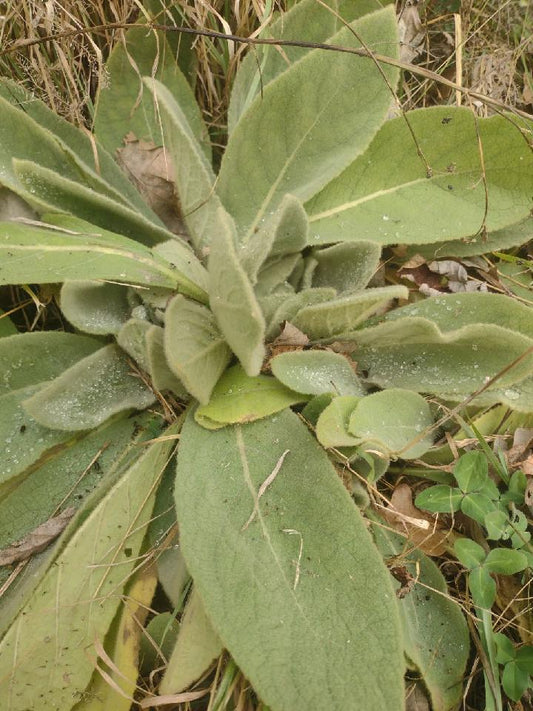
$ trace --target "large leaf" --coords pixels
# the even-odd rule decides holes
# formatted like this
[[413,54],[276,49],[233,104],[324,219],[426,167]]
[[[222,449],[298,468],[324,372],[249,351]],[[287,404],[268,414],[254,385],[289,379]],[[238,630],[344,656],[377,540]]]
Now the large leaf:
[[215,176],[212,168],[189,124],[183,110],[169,90],[163,85],[155,80],[145,78],[144,83],[153,94],[164,129],[165,148],[171,161],[181,212],[195,246],[200,251],[209,245],[212,235],[217,231],[217,212],[221,206],[220,200],[214,190]]
[[112,154],[123,145],[123,140],[128,132],[133,132],[137,139],[161,145],[163,141],[160,129],[161,123],[157,105],[149,95],[144,94],[142,76],[149,76],[160,81],[177,100],[195,137],[199,142],[206,154],[210,155],[209,137],[191,88],[179,68],[174,54],[166,40],[165,34],[141,25],[129,29],[122,42],[116,43],[107,63],[109,84],[100,84],[96,105],[95,135]]
[[191,394],[202,403],[207,403],[215,385],[231,358],[231,352],[219,330],[213,314],[205,307],[186,299],[180,295],[176,295],[169,303],[165,315],[164,343],[167,362],[171,370],[180,380]]
[[464,326],[482,323],[497,325],[517,332],[533,339],[533,320],[531,308],[510,297],[501,294],[477,292],[469,293],[444,294],[422,300],[404,307],[392,310],[385,315],[384,320],[390,321],[405,317],[416,316],[425,318],[434,322],[443,333],[460,328]]
[[[232,134],[222,161],[217,188],[223,203],[235,220],[242,240],[245,244],[260,224],[279,204],[284,194],[289,193],[304,201],[313,196],[365,149],[384,120],[391,101],[390,91],[381,71],[394,86],[398,71],[387,66],[379,67],[370,59],[337,52],[327,52],[317,49],[309,53],[270,83],[264,90],[261,100],[257,100],[242,117]],[[397,31],[394,10],[390,7],[360,19],[330,38],[331,44],[352,47],[362,46],[350,28],[362,39],[368,48],[395,57],[397,50]]]
[[130,409],[143,409],[155,402],[155,396],[142,381],[132,373],[130,366],[118,347],[109,344],[70,367],[48,385],[26,400],[23,404],[25,411],[47,428],[63,430],[84,430],[93,428],[115,413]]
[[303,331],[312,339],[328,338],[349,332],[365,321],[379,309],[395,298],[408,298],[408,289],[402,285],[395,285],[368,289],[354,294],[344,295],[326,302],[308,306],[299,311],[292,321],[296,327]]
[[[314,0],[303,0],[294,4],[288,12],[284,12],[273,22],[268,24],[261,34],[261,38],[314,42],[324,42],[343,26],[343,21],[351,21],[369,12],[379,9],[387,3],[376,0],[328,0],[323,3],[318,3]],[[242,115],[269,83],[290,66],[308,53],[311,48],[285,46],[281,49],[275,46],[265,46],[257,45],[244,60],[238,70],[232,90],[228,116],[228,131],[232,132]]]
[[446,581],[435,564],[418,549],[405,555],[406,541],[377,522],[371,527],[377,543],[384,556],[394,558],[401,555],[401,564],[414,581],[412,589],[398,601],[404,635],[405,654],[420,674],[429,693],[434,711],[451,711],[457,707],[462,696],[464,677],[470,649],[468,626],[458,604],[452,600],[447,592]]
[[209,403],[198,408],[195,415],[197,422],[208,428],[215,429],[228,424],[251,422],[280,411],[292,405],[306,401],[308,397],[290,389],[273,377],[262,375],[251,377],[244,372],[241,366],[237,365],[228,369],[222,376],[215,386]]
[[254,294],[251,283],[239,261],[235,243],[234,224],[221,207],[218,212],[218,230],[213,236],[209,256],[208,269],[211,279],[209,294],[210,305],[225,339],[239,360],[248,375],[253,376],[260,372],[265,353],[264,345],[265,327],[264,317]]
[[169,238],[171,234],[163,227],[155,224],[133,208],[97,191],[92,187],[67,177],[56,171],[40,165],[30,160],[13,159],[13,170],[28,194],[22,193],[23,197],[40,212],[61,212],[68,213],[89,221],[104,229],[124,235],[147,245],[151,245]]
[[[397,387],[423,392],[448,394],[457,398],[475,392],[516,359],[526,353],[533,341],[525,336],[497,325],[487,324],[472,324],[443,334],[433,322],[416,315],[361,330],[351,336],[357,343],[357,361],[360,368],[368,371],[368,380],[384,388]],[[502,375],[488,391],[515,385],[532,373],[533,366],[533,353]]]
[[381,251],[377,244],[366,241],[359,242],[340,243],[313,253],[317,263],[312,276],[312,286],[317,287],[334,287],[338,292],[349,291],[354,292],[364,289],[378,270]]
[[[89,496],[95,496],[99,490],[108,488],[138,459],[142,442],[158,435],[161,429],[160,418],[150,413],[143,413],[133,418],[122,418],[107,423],[86,435],[82,435],[50,450],[38,465],[29,467],[9,491],[3,490],[0,505],[0,545],[1,549],[25,537],[38,526],[46,522],[60,510],[81,507]],[[51,546],[42,553],[35,553],[26,562],[23,572],[4,590],[0,610],[0,637],[11,623],[14,616],[21,609],[46,570],[48,556],[55,546]],[[12,572],[11,568],[1,568],[0,579],[2,585]]]
[[389,576],[359,514],[326,455],[296,415],[287,411],[256,423],[210,432],[198,426],[190,415],[182,431],[175,495],[183,552],[207,612],[220,637],[264,703],[274,711],[307,711],[316,707],[317,698],[323,708],[374,711],[403,708],[403,653],[398,614]]
[[[127,238],[108,232],[86,222],[65,216],[48,217],[56,223],[58,227],[39,227],[6,222],[0,224],[0,284],[41,283],[53,283],[70,280],[101,279],[148,286],[175,288],[179,285],[180,290],[200,300],[205,299],[205,292],[186,275],[170,266],[167,262],[142,245]],[[191,260],[196,259],[191,252]]]
[[[361,156],[307,205],[310,218],[310,232],[316,241],[323,243],[356,240],[369,240],[384,244],[402,243],[417,244],[473,237],[484,227],[490,232],[515,223],[529,215],[531,194],[533,187],[533,157],[519,129],[505,117],[495,116],[488,119],[477,119],[468,108],[435,107],[414,111],[408,115],[409,124],[401,117],[385,123],[366,152]],[[432,171],[429,178],[420,150]],[[412,138],[409,126],[413,130],[417,143]],[[488,205],[485,201],[485,187],[488,192]],[[477,135],[478,130],[482,149],[482,157]]]
[[86,517],[75,518],[63,536],[64,546],[24,607],[7,632],[0,644],[0,692],[9,711],[24,711],[33,706],[37,697],[42,711],[71,708],[74,698],[86,687],[94,670],[95,656],[94,641],[102,641],[120,603],[122,589],[136,562],[151,513],[155,488],[164,466],[171,444],[167,441],[150,446]]
[[[48,107],[45,103],[30,94],[21,86],[4,77],[0,79],[0,95],[15,106],[23,109],[24,113],[35,121],[42,127],[53,133],[56,140],[69,156],[73,158],[77,164],[81,166],[85,174],[89,173],[100,178],[100,187],[103,181],[114,188],[113,194],[124,202],[129,204],[158,224],[158,220],[149,208],[115,161],[92,136],[74,126]],[[34,154],[27,156],[35,160]],[[43,165],[50,167],[46,161]]]

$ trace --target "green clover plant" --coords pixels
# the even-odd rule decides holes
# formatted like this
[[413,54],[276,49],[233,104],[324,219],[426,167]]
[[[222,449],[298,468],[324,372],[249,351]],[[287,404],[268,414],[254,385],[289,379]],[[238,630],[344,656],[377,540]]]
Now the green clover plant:
[[[439,107],[388,120],[399,43],[393,5],[365,0],[325,4],[302,0],[264,31],[279,39],[297,37],[340,46],[360,54],[299,47],[260,46],[243,61],[231,89],[227,145],[216,173],[208,132],[190,86],[165,35],[142,24],[129,30],[108,61],[109,85],[100,89],[92,137],[72,127],[14,83],[0,81],[0,182],[17,207],[0,225],[0,285],[55,284],[66,330],[17,333],[6,317],[0,318],[0,437],[6,444],[0,466],[0,547],[18,562],[12,547],[69,507],[77,511],[53,546],[32,552],[13,583],[9,564],[1,568],[7,591],[0,606],[0,691],[10,710],[67,709],[121,708],[136,690],[135,653],[127,646],[128,598],[148,609],[157,580],[182,621],[157,692],[174,695],[199,680],[225,648],[231,656],[224,683],[240,668],[259,698],[273,711],[316,708],[381,710],[404,708],[404,671],[414,668],[421,673],[436,711],[458,706],[469,648],[465,619],[442,593],[447,588],[440,572],[423,553],[409,564],[421,569],[420,583],[441,592],[400,601],[384,560],[399,543],[374,539],[333,465],[341,454],[355,470],[375,481],[394,459],[417,460],[432,448],[434,416],[425,396],[460,403],[532,347],[533,327],[528,307],[503,294],[451,294],[390,310],[409,290],[375,281],[382,247],[403,242],[424,254],[477,254],[522,243],[529,218],[533,160],[519,127],[504,116],[477,120],[467,108]],[[512,478],[507,499],[497,491],[477,457],[470,456],[456,469],[457,488],[426,495],[434,510],[464,510],[494,537],[521,549],[528,539],[515,499],[524,481]],[[475,399],[480,407],[502,404],[522,413],[533,411],[533,358],[530,353]],[[142,189],[153,177],[142,168],[142,147],[162,153],[172,190],[167,201],[180,218],[169,227],[158,214],[151,191],[142,196],[113,158],[119,158]],[[490,591],[490,573],[527,560],[520,550],[502,549],[510,559],[500,566],[495,552],[473,556],[469,574],[473,596]],[[95,668],[102,659],[122,659],[130,653],[131,678],[109,671],[113,684],[103,684]]]

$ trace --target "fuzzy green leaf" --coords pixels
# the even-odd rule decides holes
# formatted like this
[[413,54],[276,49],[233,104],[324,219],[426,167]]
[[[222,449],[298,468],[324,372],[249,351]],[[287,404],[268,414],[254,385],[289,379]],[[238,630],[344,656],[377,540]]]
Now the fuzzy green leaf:
[[165,316],[165,327],[164,338],[166,359],[171,370],[180,380],[189,392],[202,403],[208,403],[213,388],[226,367],[231,357],[231,352],[219,330],[213,314],[206,307],[186,299],[180,295],[176,295],[168,305]]
[[251,377],[244,372],[241,366],[237,365],[228,369],[222,376],[215,386],[208,404],[198,408],[195,415],[197,421],[202,425],[220,427],[226,424],[245,423],[269,416],[292,405],[306,401],[309,397],[290,389],[273,377],[262,375]]
[[[468,108],[435,107],[410,112],[408,122],[401,117],[385,123],[366,152],[357,159],[306,206],[310,217],[310,230],[315,240],[324,243],[357,239],[367,239],[384,245],[397,243],[420,244],[475,236],[484,226],[490,232],[509,226],[525,218],[530,213],[533,184],[533,157],[518,127],[502,115],[478,120]],[[488,193],[488,211],[485,217],[485,186]],[[482,159],[479,150],[478,131],[483,153]]]
[[360,444],[360,439],[355,437],[347,431],[351,415],[359,401],[359,397],[349,396],[340,396],[333,399],[330,404],[326,406],[320,414],[316,423],[316,435],[318,440],[324,448],[356,446]]
[[93,641],[102,640],[119,606],[124,585],[137,560],[151,514],[155,486],[167,460],[170,443],[161,441],[149,447],[85,518],[74,519],[63,535],[64,545],[22,611],[12,624],[0,643],[0,692],[11,711],[24,711],[33,706],[37,697],[41,709],[71,708],[75,696],[84,690],[92,676],[97,656]]
[[218,229],[212,240],[209,257],[208,268],[211,280],[209,292],[210,305],[225,339],[248,375],[253,376],[260,372],[265,353],[263,342],[265,333],[265,321],[255,296],[249,279],[239,261],[236,248],[234,226],[228,215],[221,207],[218,213]]
[[[360,368],[368,371],[368,380],[384,388],[399,387],[422,392],[448,394],[456,398],[476,391],[518,357],[523,355],[533,343],[532,339],[500,326],[489,324],[473,324],[444,334],[429,320],[416,316],[411,317],[360,330],[350,337],[357,342],[357,361]],[[497,380],[498,387],[510,390],[533,371],[533,353],[512,368]],[[496,384],[490,390],[495,390]]]
[[[328,52],[317,49],[308,53],[264,88],[261,99],[253,103],[240,120],[231,135],[221,165],[217,189],[223,203],[235,220],[243,243],[247,243],[263,219],[276,209],[284,194],[288,193],[306,201],[322,188],[366,148],[386,116],[390,103],[390,91],[381,71],[394,86],[398,72],[389,66],[378,66],[367,58],[354,56],[348,53]],[[393,7],[388,7],[354,22],[331,38],[331,44],[347,47],[361,47],[358,37],[372,50],[395,57],[397,52],[397,28]]]
[[325,303],[309,306],[302,309],[293,320],[294,325],[305,333],[312,339],[329,338],[350,332],[365,321],[379,309],[395,298],[407,298],[408,294],[407,288],[401,285],[368,289],[358,293],[339,297]]
[[361,516],[325,454],[295,414],[287,411],[256,423],[209,432],[198,426],[190,415],[182,431],[175,494],[182,549],[210,619],[223,642],[264,703],[277,711],[310,711],[319,699],[324,708],[377,710],[402,708],[404,663],[398,613],[388,573],[369,536]]
[[117,336],[117,343],[122,349],[128,355],[133,359],[140,368],[150,374],[146,340],[147,338],[147,333],[151,326],[150,322],[139,318],[131,318],[122,326]]
[[433,424],[433,420],[428,403],[420,395],[406,390],[390,389],[371,394],[360,400],[350,417],[348,429],[351,434],[361,441],[370,444],[374,443],[389,456],[397,456],[407,460],[421,457],[433,444],[433,436],[429,431]]
[[17,329],[9,317],[5,313],[1,308],[0,311],[0,339],[6,336],[15,335],[18,333]]
[[284,321],[292,322],[298,312],[308,306],[326,302],[334,298],[336,294],[334,289],[330,288],[309,288],[301,291],[293,295],[282,294],[281,301],[270,317],[267,332],[267,338],[271,339],[278,335],[280,328]]
[[174,373],[171,369],[166,355],[164,342],[166,330],[156,325],[151,325],[146,334],[146,344],[148,364],[148,370],[151,376],[153,385],[157,391],[169,390],[182,400],[188,399],[188,393],[180,379]]
[[95,427],[115,413],[130,409],[143,409],[154,402],[155,396],[138,377],[134,376],[127,361],[119,349],[113,345],[107,345],[70,367],[48,385],[31,397],[24,401],[24,409],[39,423],[52,429],[67,430],[83,430]]
[[176,188],[180,203],[180,209],[196,249],[200,251],[209,245],[212,235],[216,233],[218,222],[217,214],[221,206],[220,200],[214,191],[215,177],[211,164],[202,149],[181,107],[168,89],[160,83],[152,79],[145,78],[144,83],[153,94],[163,124],[165,147],[171,160]]
[[193,589],[182,617],[178,637],[159,687],[159,694],[176,694],[186,689],[204,674],[212,663],[223,651],[222,644],[205,612],[201,599],[196,589]]
[[129,318],[131,307],[128,302],[126,288],[116,284],[84,280],[86,281],[69,281],[64,283],[61,289],[60,301],[61,309],[68,321],[78,329],[87,333],[101,335],[116,334]]
[[331,393],[339,395],[353,395],[362,397],[365,393],[359,381],[349,360],[344,356],[328,351],[313,350],[309,351],[297,351],[282,353],[274,357],[270,362],[272,373],[285,385],[295,391],[311,395],[318,395],[324,393]]
[[341,243],[314,252],[314,257],[318,261],[312,277],[312,286],[317,287],[333,287],[340,292],[348,291],[357,292],[365,288],[378,269],[381,250],[374,242],[363,242]]
[[163,145],[159,107],[150,95],[145,95],[142,77],[149,76],[161,82],[179,103],[191,131],[207,156],[211,155],[209,137],[191,88],[178,66],[175,55],[167,41],[164,32],[157,32],[141,24],[128,30],[123,41],[116,43],[107,62],[106,69],[109,75],[109,82],[105,84],[101,82],[96,102],[95,129],[96,136],[112,155],[123,145],[123,138],[131,131],[138,140],[152,141],[155,145]]

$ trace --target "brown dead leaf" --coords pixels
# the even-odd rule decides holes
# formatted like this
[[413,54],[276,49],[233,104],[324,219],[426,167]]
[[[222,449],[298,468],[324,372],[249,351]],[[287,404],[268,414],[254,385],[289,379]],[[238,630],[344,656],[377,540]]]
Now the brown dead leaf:
[[416,580],[409,572],[405,566],[392,566],[388,569],[393,576],[400,584],[400,588],[396,590],[396,595],[398,599],[402,599],[408,595],[414,587]]
[[450,532],[438,525],[438,519],[414,506],[412,499],[412,490],[406,483],[398,485],[392,495],[389,507],[383,510],[383,516],[394,529],[409,539],[418,549],[431,556],[440,556],[447,550],[447,542]]
[[[533,445],[533,428],[517,428],[514,433],[513,438],[513,444],[506,454],[506,458],[509,465],[518,465],[528,459],[529,455],[531,455],[531,449]],[[533,471],[529,473],[533,474]]]
[[429,270],[438,274],[445,278],[445,283],[448,290],[453,293],[479,291],[487,291],[487,285],[483,282],[469,278],[466,268],[460,262],[453,260],[441,260],[439,261],[434,261],[428,264]]
[[125,139],[125,145],[117,151],[117,159],[148,204],[164,223],[168,229],[174,233],[183,235],[186,231],[180,215],[179,204],[174,185],[172,163],[163,146],[156,146],[153,142],[139,140],[130,132]]
[[270,358],[285,352],[302,350],[309,343],[309,339],[306,334],[305,334],[288,321],[285,321],[282,331],[279,335],[270,345]]
[[403,9],[398,18],[398,25],[400,41],[400,61],[411,63],[424,51],[424,44],[425,34],[417,7],[419,0],[407,0]]
[[70,520],[76,512],[75,508],[71,507],[66,509],[57,516],[53,517],[36,528],[14,544],[0,551],[0,566],[9,565],[26,559],[33,555],[42,551],[64,530]]
[[406,702],[405,711],[430,711],[429,701],[422,682],[415,682],[406,687]]

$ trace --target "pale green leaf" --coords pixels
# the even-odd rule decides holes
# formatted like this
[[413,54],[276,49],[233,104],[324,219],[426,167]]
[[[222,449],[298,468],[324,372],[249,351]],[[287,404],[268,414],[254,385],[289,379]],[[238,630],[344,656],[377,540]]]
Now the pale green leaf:
[[364,396],[364,391],[354,371],[353,365],[345,356],[325,350],[311,350],[309,351],[295,351],[278,354],[269,362],[272,372],[283,384],[295,391],[311,395],[318,395],[324,393],[332,393],[338,395],[347,395]]
[[[473,324],[443,334],[434,323],[420,317],[413,316],[361,330],[350,337],[357,342],[357,360],[359,368],[368,371],[368,380],[383,388],[398,387],[420,392],[449,394],[456,398],[474,392],[517,358],[523,355],[532,344],[532,340],[518,333],[496,325],[486,324]],[[497,386],[514,391],[515,385],[533,370],[533,355],[531,354],[498,379]],[[496,387],[491,386],[489,392]]]
[[368,395],[360,400],[350,417],[348,431],[359,440],[371,445],[376,442],[378,449],[384,448],[386,454],[407,459],[414,459],[423,455],[433,445],[433,434],[427,431],[433,426],[433,420],[428,403],[419,394],[406,390],[393,388]]
[[96,281],[82,280],[84,281],[68,281],[63,284],[60,295],[60,305],[63,313],[70,323],[78,329],[87,333],[101,335],[116,334],[129,318],[131,307],[128,302],[126,288],[120,285]]
[[[366,148],[386,116],[391,100],[390,90],[383,76],[394,86],[398,73],[395,69],[349,53],[329,52],[317,49],[308,53],[264,88],[261,99],[253,103],[240,120],[231,135],[221,165],[217,187],[222,202],[236,221],[241,241],[247,243],[263,219],[276,209],[285,194],[289,193],[305,202],[320,190]],[[393,8],[389,7],[358,20],[331,37],[331,44],[354,48],[362,46],[355,35],[363,40],[367,48],[394,57],[397,53],[397,26]]]
[[[490,407],[497,403],[501,403],[513,410],[524,413],[533,413],[533,376],[530,376],[520,381],[514,383],[510,386],[501,388],[496,387],[479,395],[474,398],[473,403],[476,406]],[[449,394],[445,394],[443,397],[450,400],[457,400],[457,395]]]
[[95,190],[93,187],[85,185],[77,179],[72,179],[59,172],[29,160],[13,159],[13,169],[18,179],[24,187],[24,192],[20,193],[22,197],[40,213],[55,212],[69,213],[109,231],[124,235],[149,246],[169,238],[171,234],[166,228],[155,224],[141,213],[131,207]]
[[[368,240],[383,244],[405,243],[418,244],[474,237],[484,226],[490,232],[504,228],[525,218],[530,213],[533,184],[533,157],[518,127],[502,115],[478,120],[469,108],[453,107],[434,107],[410,112],[406,121],[403,116],[385,123],[366,152],[358,158],[307,205],[314,242],[327,243],[348,240]],[[485,186],[488,192],[488,211],[485,218]],[[478,138],[478,130],[483,153],[481,159]],[[431,174],[428,178],[428,164]]]
[[482,546],[475,542],[467,538],[458,538],[454,544],[454,550],[458,559],[467,569],[472,570],[483,564],[486,557],[486,553]]
[[108,345],[70,367],[48,385],[24,402],[24,410],[41,424],[52,429],[67,430],[83,430],[95,427],[115,413],[130,409],[143,409],[155,402],[155,396],[133,372],[124,356],[116,346]]
[[526,555],[521,551],[503,548],[496,548],[489,551],[484,564],[485,569],[491,572],[506,575],[513,575],[524,570],[528,565],[528,560]]
[[380,308],[388,304],[394,298],[408,298],[408,289],[401,285],[396,285],[368,289],[358,293],[342,296],[326,302],[306,307],[299,311],[292,321],[294,325],[305,333],[312,339],[328,338],[342,335],[351,331],[365,321]]
[[208,402],[214,386],[226,367],[231,357],[231,352],[220,331],[213,315],[206,307],[186,299],[182,295],[177,295],[170,301],[165,314],[165,322],[164,343],[166,358],[171,371],[178,377],[188,391],[203,404]]
[[462,493],[459,489],[444,484],[432,486],[425,489],[416,496],[415,502],[415,506],[419,508],[434,512],[450,513],[459,510],[463,497]]
[[195,414],[196,420],[201,424],[209,428],[216,428],[226,424],[245,423],[269,416],[292,405],[307,401],[309,397],[290,389],[273,377],[262,375],[251,377],[246,374],[239,364],[228,369],[222,376],[215,386],[208,404],[198,408]]
[[362,242],[340,243],[313,253],[317,263],[312,276],[312,286],[317,287],[333,287],[339,292],[350,291],[354,292],[364,289],[378,270],[381,251],[380,247],[374,243],[361,241]]
[[403,652],[398,611],[388,572],[375,548],[361,516],[321,447],[294,413],[287,411],[258,422],[211,432],[201,429],[190,415],[182,431],[175,494],[183,553],[208,615],[222,641],[264,703],[277,711],[307,711],[316,707],[317,699],[324,708],[378,711],[403,708]]
[[[277,19],[266,25],[259,37],[287,40],[314,42],[324,42],[343,26],[343,21],[349,22],[365,14],[381,8],[388,3],[377,0],[329,0],[319,3],[314,0],[303,0],[292,5],[290,10],[282,12]],[[302,58],[311,50],[307,47],[298,47],[284,46],[282,53],[277,46],[259,46],[255,46],[239,67],[232,90],[228,116],[228,132],[232,132],[242,115],[269,83],[294,63]]]
[[226,341],[241,363],[247,374],[251,376],[256,375],[260,372],[265,353],[264,343],[265,327],[264,318],[255,296],[249,279],[239,261],[235,241],[235,229],[231,219],[221,208],[218,212],[218,229],[212,240],[209,257],[208,268],[211,281],[209,292],[210,306]]
[[181,381],[171,370],[166,356],[164,343],[165,333],[164,329],[155,325],[151,325],[146,334],[146,344],[148,364],[148,371],[151,376],[153,385],[157,391],[169,390],[181,399],[188,399],[188,393]]
[[300,201],[291,195],[285,195],[278,208],[273,215],[258,231],[249,241],[246,245],[242,245],[239,254],[240,261],[251,280],[255,284],[258,273],[268,257],[280,257],[299,252],[306,247],[308,226],[307,215]]
[[153,252],[170,264],[172,268],[176,270],[178,274],[184,275],[197,286],[196,293],[190,292],[191,297],[198,299],[199,289],[203,293],[207,293],[209,286],[209,279],[207,271],[203,265],[194,254],[187,243],[181,239],[174,237],[174,238],[158,244],[154,246]]
[[533,320],[531,312],[531,308],[506,295],[486,292],[472,292],[468,293],[444,294],[428,298],[391,311],[385,315],[384,320],[390,321],[410,316],[419,316],[433,321],[443,333],[469,325],[484,323],[496,325],[515,331],[533,339]]
[[183,281],[199,292],[197,287],[174,271],[163,260],[158,258],[148,249],[131,240],[113,234],[82,221],[73,222],[58,218],[62,225],[68,224],[68,228],[41,227],[5,222],[0,224],[0,284],[53,283],[70,280],[101,279],[128,283],[175,288],[177,283]]
[[529,268],[518,259],[516,263],[501,261],[496,265],[499,278],[501,282],[510,292],[530,305],[533,301],[533,273],[531,270],[531,263]]
[[335,290],[331,288],[312,288],[305,289],[293,295],[283,295],[281,301],[270,318],[267,330],[267,337],[269,340],[277,335],[284,321],[292,322],[298,312],[308,306],[327,302],[336,296]]
[[[0,79],[0,95],[16,107],[23,108],[24,113],[38,123],[40,127],[52,132],[57,142],[76,164],[80,166],[85,179],[92,178],[94,187],[99,186],[100,190],[116,196],[116,199],[130,205],[158,224],[159,220],[150,209],[115,161],[92,136],[76,127],[51,109],[34,95],[27,92],[21,85],[4,77]],[[49,167],[48,160],[41,164]],[[34,154],[27,156],[35,161]],[[21,153],[18,157],[24,157]]]
[[302,260],[301,254],[298,253],[294,254],[272,257],[274,258],[267,260],[257,275],[257,283],[255,287],[255,292],[258,296],[267,295],[273,292],[278,288],[282,286],[287,286],[289,278],[298,265]]
[[165,34],[142,25],[128,29],[123,40],[116,43],[106,65],[109,78],[107,83],[100,83],[96,102],[95,131],[96,136],[112,155],[123,143],[123,139],[130,130],[137,139],[162,145],[161,122],[158,107],[150,95],[145,94],[142,77],[149,76],[161,82],[179,103],[190,129],[206,154],[210,155],[209,137],[191,88],[178,66],[175,55],[167,41]]
[[336,447],[347,447],[359,445],[361,441],[349,432],[348,427],[351,415],[357,406],[360,398],[353,396],[342,396],[334,398],[330,404],[322,411],[318,418],[316,425],[316,436],[321,445],[326,448]]
[[205,612],[201,599],[195,587],[189,599],[182,618],[177,641],[158,689],[160,694],[176,694],[188,688],[207,671],[209,667],[223,651],[222,644]]
[[24,711],[33,706],[37,697],[41,710],[70,708],[76,695],[85,689],[93,673],[96,660],[95,641],[102,641],[119,606],[124,585],[137,562],[146,527],[150,519],[155,487],[166,462],[170,446],[168,442],[158,442],[147,449],[85,518],[75,518],[62,536],[63,547],[28,601],[5,635],[0,644],[0,693],[9,711]]
[[157,81],[145,77],[144,84],[153,95],[163,124],[165,148],[171,161],[174,179],[180,204],[180,211],[187,226],[196,249],[200,251],[208,246],[217,229],[218,219],[217,215],[221,205],[219,197],[215,193],[215,176],[211,165],[192,130],[181,107],[168,89]]
[[531,685],[531,680],[529,671],[525,669],[516,661],[512,661],[505,665],[502,675],[502,685],[505,692],[509,698],[518,703],[523,695]]
[[472,598],[475,606],[490,611],[496,599],[496,583],[487,570],[483,567],[476,567],[468,573],[468,583]]
[[398,601],[404,635],[405,654],[418,671],[430,695],[433,711],[454,711],[462,698],[463,686],[470,649],[469,629],[459,604],[450,597],[444,577],[430,558],[417,550],[405,555],[405,540],[377,523],[372,528],[377,543],[383,555],[389,558],[401,555],[401,565],[405,567],[414,580],[414,587]]
[[[4,548],[25,536],[60,510],[73,507],[78,509],[89,495],[94,496],[96,490],[108,487],[130,466],[138,459],[140,442],[157,436],[160,431],[160,418],[149,413],[142,413],[134,418],[121,418],[117,421],[110,421],[86,435],[77,433],[77,437],[48,451],[40,465],[33,466],[7,490],[3,487],[0,505],[0,548]],[[27,562],[24,570],[3,593],[0,609],[0,635],[2,635],[46,571],[46,560],[53,546],[49,546],[44,552],[35,554]],[[0,568],[0,582],[4,583],[13,569],[9,568]]]

